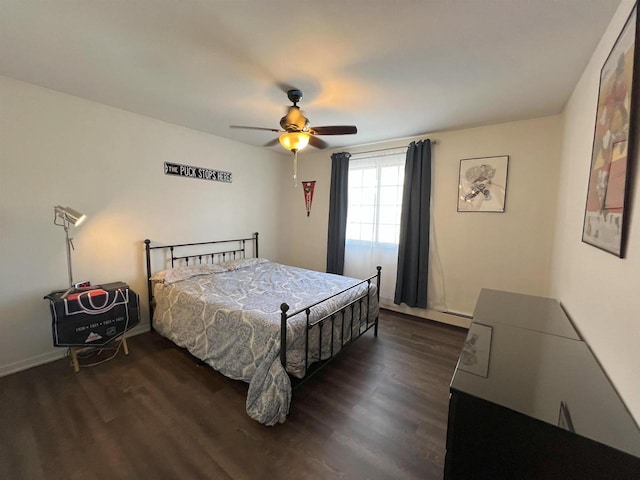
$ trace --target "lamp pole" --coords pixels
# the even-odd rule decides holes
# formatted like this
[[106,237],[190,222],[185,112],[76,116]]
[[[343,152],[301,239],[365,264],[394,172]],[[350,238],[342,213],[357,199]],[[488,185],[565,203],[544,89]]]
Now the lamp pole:
[[[65,232],[66,247],[69,283],[69,289],[63,294],[61,298],[65,298],[70,293],[74,290],[71,255],[71,251],[74,247],[72,241],[74,239],[69,236],[69,228],[72,222],[74,226],[77,226],[83,222],[86,216],[68,207],[64,208],[60,206],[54,206],[54,225],[61,226],[64,228]],[[61,223],[58,223],[58,217]]]
[[74,239],[69,236],[69,223],[65,220],[63,220],[63,226],[65,231],[66,241],[66,248],[68,269],[69,283],[69,287],[65,293],[63,294],[61,298],[65,298],[74,290],[73,281],[72,267],[71,254],[71,249],[74,249],[72,241]]
[[68,268],[69,288],[73,288],[73,276],[72,271],[71,250],[73,247],[72,239],[69,235],[69,231],[68,224],[66,221],[64,227],[66,238],[66,248]]

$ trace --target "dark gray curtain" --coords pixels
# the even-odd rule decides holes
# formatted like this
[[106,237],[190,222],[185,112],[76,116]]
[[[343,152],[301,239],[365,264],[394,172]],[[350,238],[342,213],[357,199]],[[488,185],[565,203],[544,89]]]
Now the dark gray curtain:
[[344,270],[344,261],[347,217],[348,201],[348,178],[350,153],[344,152],[331,154],[332,161],[330,195],[327,249],[327,261],[326,272],[333,273],[342,275]]
[[409,145],[406,160],[398,255],[398,261],[396,285],[394,303],[399,304],[403,302],[412,307],[427,308],[427,299],[430,211],[431,183],[431,143],[428,139],[423,141],[413,142]]

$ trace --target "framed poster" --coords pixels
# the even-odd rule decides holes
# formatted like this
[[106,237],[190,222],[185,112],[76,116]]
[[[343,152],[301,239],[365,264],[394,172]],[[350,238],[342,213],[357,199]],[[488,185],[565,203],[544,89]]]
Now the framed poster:
[[638,77],[636,73],[638,63],[635,55],[637,39],[637,7],[634,7],[601,70],[589,179],[582,235],[582,241],[622,258],[624,254],[627,220],[625,214],[630,184],[630,161],[635,153],[635,108]]
[[505,206],[508,160],[509,156],[497,156],[495,157],[488,157],[465,159],[460,161],[458,193],[458,212],[504,212]]

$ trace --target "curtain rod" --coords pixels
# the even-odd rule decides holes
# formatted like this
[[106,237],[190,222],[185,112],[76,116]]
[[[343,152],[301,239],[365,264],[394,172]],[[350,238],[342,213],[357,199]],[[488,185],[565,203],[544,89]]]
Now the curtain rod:
[[[364,151],[360,152],[348,152],[353,155],[357,155],[373,153],[388,151],[393,150],[407,149],[409,147],[407,146],[400,146],[396,147],[392,147],[373,150]],[[439,141],[435,140],[431,140],[431,144],[433,145],[437,145]]]

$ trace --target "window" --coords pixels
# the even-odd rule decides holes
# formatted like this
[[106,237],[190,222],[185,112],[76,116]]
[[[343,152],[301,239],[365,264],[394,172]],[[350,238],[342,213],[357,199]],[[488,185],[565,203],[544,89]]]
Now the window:
[[396,274],[404,174],[406,159],[406,147],[363,155],[353,154],[349,162],[349,200],[347,216],[344,274],[356,278],[364,278],[371,275],[377,265],[382,266],[384,279],[380,292],[381,304],[393,304]]
[[349,163],[349,199],[346,237],[348,241],[355,243],[372,243],[398,245],[403,188],[405,157],[405,148],[386,152],[380,152],[369,154],[365,157],[360,157],[353,155]]

